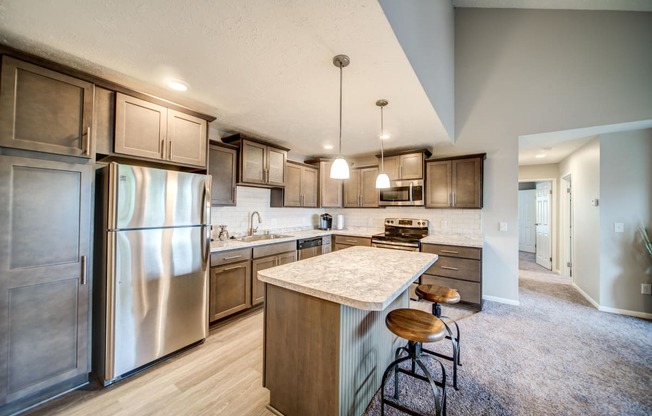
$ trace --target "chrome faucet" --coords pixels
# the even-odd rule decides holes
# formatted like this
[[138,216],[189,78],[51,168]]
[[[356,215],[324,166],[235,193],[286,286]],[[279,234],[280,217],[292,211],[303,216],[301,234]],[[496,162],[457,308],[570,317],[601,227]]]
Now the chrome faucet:
[[258,223],[259,225],[262,221],[261,217],[258,211],[255,211],[251,214],[250,219],[250,226],[248,234],[250,235],[254,235],[257,231],[258,226],[254,227],[254,215],[257,215],[258,217]]

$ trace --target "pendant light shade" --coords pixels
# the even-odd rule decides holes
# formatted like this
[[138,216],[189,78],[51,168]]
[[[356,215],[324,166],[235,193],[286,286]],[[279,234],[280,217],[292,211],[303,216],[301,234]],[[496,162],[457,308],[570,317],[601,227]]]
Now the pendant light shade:
[[390,181],[388,175],[384,171],[384,155],[383,142],[384,134],[383,115],[383,111],[384,107],[388,104],[388,100],[377,100],[376,105],[380,107],[381,113],[381,128],[379,138],[380,136],[381,148],[381,169],[379,174],[376,179],[376,188],[381,189],[385,189],[390,187]]
[[333,63],[335,66],[340,68],[340,91],[339,114],[339,151],[338,156],[331,167],[330,178],[335,179],[349,179],[349,166],[342,156],[342,72],[342,68],[348,66],[350,62],[349,56],[343,55],[338,55],[333,58]]

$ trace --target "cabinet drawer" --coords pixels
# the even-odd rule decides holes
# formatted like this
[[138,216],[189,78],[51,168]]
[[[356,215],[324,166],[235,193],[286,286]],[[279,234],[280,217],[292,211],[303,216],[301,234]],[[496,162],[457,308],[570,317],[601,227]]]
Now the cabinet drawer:
[[434,276],[427,274],[423,274],[421,277],[422,284],[430,284],[448,287],[458,291],[462,302],[467,302],[477,304],[481,304],[481,285],[480,283],[464,281],[438,276]]
[[371,238],[349,236],[335,235],[335,244],[353,245],[362,246],[366,246],[371,247]]
[[211,254],[211,267],[247,260],[251,259],[252,253],[251,248],[243,248],[245,249],[240,249],[218,252]]
[[278,254],[292,251],[296,251],[297,245],[297,241],[290,241],[286,242],[254,247],[253,250],[253,258],[259,258]]
[[480,282],[481,278],[481,262],[476,260],[453,258],[450,257],[440,256],[438,260],[425,272],[429,274],[466,280]]
[[433,253],[442,256],[454,257],[472,259],[481,260],[482,256],[482,249],[478,248],[458,246],[447,245],[427,244],[422,244],[421,252]]

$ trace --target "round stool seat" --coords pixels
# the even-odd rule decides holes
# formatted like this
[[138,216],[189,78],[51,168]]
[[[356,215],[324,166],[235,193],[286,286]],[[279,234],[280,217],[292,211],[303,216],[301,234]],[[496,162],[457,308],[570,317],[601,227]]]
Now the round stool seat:
[[427,300],[431,302],[443,304],[454,304],[460,302],[460,295],[456,290],[447,287],[429,284],[421,284],[416,289],[416,294],[419,298]]
[[390,312],[386,317],[385,322],[388,329],[396,335],[409,341],[425,343],[437,342],[445,338],[446,330],[443,322],[438,318],[429,313],[420,310],[410,309],[397,309]]

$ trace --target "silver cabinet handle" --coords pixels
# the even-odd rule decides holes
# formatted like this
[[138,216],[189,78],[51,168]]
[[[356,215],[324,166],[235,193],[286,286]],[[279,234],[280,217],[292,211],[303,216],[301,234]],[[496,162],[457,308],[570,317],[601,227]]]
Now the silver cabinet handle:
[[[402,171],[402,166],[403,165],[399,166],[399,179],[402,179],[403,178]],[[411,184],[410,186],[412,186]]]
[[357,243],[357,240],[350,240],[348,239],[344,241],[347,241],[345,242],[353,243]]
[[162,138],[160,145],[161,146],[160,150],[161,158],[164,159],[165,157],[165,142]]
[[228,271],[232,270],[246,267],[246,265],[242,264],[240,265],[239,265],[228,267],[226,267],[222,270],[224,271]]
[[224,257],[223,260],[230,260],[240,258],[243,256],[241,255],[236,255],[234,256]]
[[452,206],[451,199],[451,193],[448,194],[447,204],[450,206]]
[[442,249],[441,252],[441,253],[458,254],[460,253],[456,251]]
[[81,286],[86,284],[87,276],[87,257],[88,256],[85,255],[81,256],[81,275],[80,282]]
[[443,269],[457,271],[460,269],[453,267],[445,266],[441,265],[443,266],[439,266]]
[[455,207],[456,205],[456,193],[454,193],[452,194],[453,202],[452,206]]
[[172,150],[171,152],[172,145],[172,141],[169,141],[168,148],[168,160],[171,160],[171,156]]
[[85,155],[90,155],[90,141],[91,133],[91,129],[90,125],[87,129],[87,133],[82,145],[82,153]]
[[231,199],[231,200],[235,202],[235,189],[237,188],[233,187],[232,186]]

